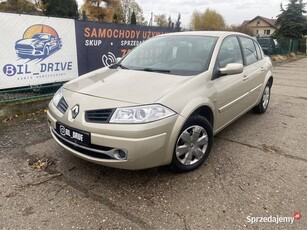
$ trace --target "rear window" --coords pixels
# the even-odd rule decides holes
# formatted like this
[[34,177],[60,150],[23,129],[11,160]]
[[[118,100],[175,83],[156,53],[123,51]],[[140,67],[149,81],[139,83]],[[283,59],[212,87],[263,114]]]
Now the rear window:
[[263,58],[262,55],[261,49],[258,43],[254,41],[254,44],[256,48],[258,59],[259,60],[261,60]]
[[254,41],[252,39],[244,37],[240,37],[240,38],[242,45],[243,51],[245,58],[247,66],[248,65],[252,64],[258,61],[258,56]]

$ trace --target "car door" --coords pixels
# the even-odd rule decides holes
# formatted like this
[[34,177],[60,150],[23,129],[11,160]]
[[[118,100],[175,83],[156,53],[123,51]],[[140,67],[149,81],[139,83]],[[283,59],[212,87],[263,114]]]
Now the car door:
[[[219,131],[221,129],[241,114],[246,110],[246,100],[248,92],[246,85],[244,72],[241,73],[223,76],[219,76],[213,80],[214,86],[215,84],[217,94],[216,101],[216,112],[215,131]],[[219,72],[219,68],[224,68],[227,64],[232,63],[238,63],[243,64],[243,58],[241,49],[238,38],[235,36],[229,36],[224,39],[220,48],[217,58],[215,68],[215,72]]]
[[239,38],[242,46],[245,62],[244,75],[245,83],[249,93],[245,101],[246,103],[245,108],[249,108],[253,106],[261,93],[262,88],[265,76],[265,61],[262,56],[259,46],[253,39],[246,37],[239,36]]

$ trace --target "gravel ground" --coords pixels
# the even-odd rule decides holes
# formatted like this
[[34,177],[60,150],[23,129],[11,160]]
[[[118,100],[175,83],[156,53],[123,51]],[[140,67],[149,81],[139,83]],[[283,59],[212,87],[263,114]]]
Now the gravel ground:
[[[138,171],[129,171],[114,169],[92,164],[70,155],[53,141],[48,129],[44,111],[13,118],[0,124],[0,229],[214,229],[306,229],[307,223],[307,138],[307,58],[297,61],[278,66],[275,70],[271,101],[268,111],[262,115],[248,113],[216,136],[212,152],[206,163],[196,171],[185,174],[177,174],[164,167]],[[301,218],[293,223],[251,223],[252,217],[293,217],[295,212],[300,212]]]

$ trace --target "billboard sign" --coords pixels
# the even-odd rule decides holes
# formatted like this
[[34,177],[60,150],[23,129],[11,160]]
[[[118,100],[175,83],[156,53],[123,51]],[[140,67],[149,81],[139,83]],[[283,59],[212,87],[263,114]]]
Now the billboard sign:
[[1,52],[0,61],[0,89],[39,85],[49,83],[66,81],[78,77],[78,70],[76,46],[75,27],[75,21],[71,19],[50,18],[46,17],[0,13],[1,27],[1,33],[0,48]]
[[114,62],[117,57],[121,57],[123,56],[132,49],[147,39],[161,34],[173,32],[171,28],[154,27],[120,24],[96,22],[92,22],[76,21],[76,26],[77,48],[78,56],[79,74],[81,75],[105,66],[107,66]]

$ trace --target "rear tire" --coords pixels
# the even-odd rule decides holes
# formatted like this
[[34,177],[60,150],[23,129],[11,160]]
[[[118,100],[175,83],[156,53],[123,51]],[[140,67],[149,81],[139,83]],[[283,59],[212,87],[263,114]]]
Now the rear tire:
[[203,164],[203,163],[208,157],[212,147],[213,139],[213,133],[211,124],[209,123],[207,119],[199,115],[194,115],[189,118],[186,122],[181,131],[177,139],[176,144],[174,149],[173,158],[170,166],[174,171],[179,172],[188,172],[196,169]]
[[256,113],[261,114],[265,113],[268,107],[270,100],[270,94],[271,96],[270,92],[271,88],[269,84],[270,83],[268,83],[265,88],[262,95],[260,103],[251,110]]
[[44,54],[43,55],[44,57],[48,57],[50,54],[49,48],[47,47],[45,47],[44,50]]

